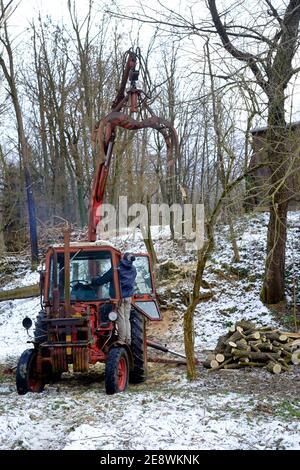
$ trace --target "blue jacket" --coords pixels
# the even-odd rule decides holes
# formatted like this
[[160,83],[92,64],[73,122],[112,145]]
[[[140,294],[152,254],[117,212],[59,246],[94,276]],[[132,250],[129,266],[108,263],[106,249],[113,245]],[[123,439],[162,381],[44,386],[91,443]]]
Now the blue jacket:
[[[134,292],[134,288],[135,280],[137,273],[136,269],[132,261],[122,259],[120,262],[118,267],[120,283],[121,291],[121,297],[123,298],[132,296]],[[113,298],[115,295],[113,283],[113,270],[111,267],[103,276],[99,277],[94,280],[94,284],[98,285],[102,285],[110,282],[109,294]]]
[[119,274],[121,290],[121,297],[123,298],[132,296],[134,292],[134,288],[135,280],[137,273],[135,266],[134,267],[133,262],[126,259],[122,259],[119,264]]

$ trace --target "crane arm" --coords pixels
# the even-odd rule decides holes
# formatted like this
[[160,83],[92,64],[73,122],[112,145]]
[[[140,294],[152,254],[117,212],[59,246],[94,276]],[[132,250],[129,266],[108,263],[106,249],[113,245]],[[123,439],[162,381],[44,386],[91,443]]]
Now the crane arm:
[[[99,121],[94,130],[94,139],[97,144],[99,161],[96,173],[94,178],[89,210],[88,241],[96,241],[97,235],[97,227],[101,219],[100,210],[103,202],[116,134],[116,128],[119,127],[129,130],[137,130],[147,128],[151,128],[157,130],[164,138],[167,149],[167,164],[169,169],[174,169],[174,154],[178,147],[177,133],[171,123],[165,119],[155,115],[148,105],[145,98],[143,101],[143,109],[147,111],[148,115],[144,120],[136,120],[131,116],[139,110],[140,98],[142,91],[136,88],[136,83],[139,73],[136,69],[138,54],[132,51],[127,51],[128,57],[122,76],[120,88],[116,97],[112,105],[112,111]],[[130,87],[126,92],[126,85],[129,79],[130,83]],[[170,177],[167,184],[172,184]]]

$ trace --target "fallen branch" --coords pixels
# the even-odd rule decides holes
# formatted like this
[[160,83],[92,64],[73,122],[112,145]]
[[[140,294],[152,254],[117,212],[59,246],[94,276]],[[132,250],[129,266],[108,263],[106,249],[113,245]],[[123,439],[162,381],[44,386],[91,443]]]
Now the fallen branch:
[[23,299],[27,298],[36,297],[40,295],[40,289],[39,284],[35,284],[28,286],[15,288],[10,290],[0,291],[0,302],[3,301],[19,299]]

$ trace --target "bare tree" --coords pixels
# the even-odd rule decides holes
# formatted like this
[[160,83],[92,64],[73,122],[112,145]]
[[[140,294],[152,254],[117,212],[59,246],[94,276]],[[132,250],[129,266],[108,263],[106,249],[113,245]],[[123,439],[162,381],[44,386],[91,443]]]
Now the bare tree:
[[[300,0],[290,0],[283,12],[277,10],[273,1],[265,0],[266,11],[265,16],[271,18],[276,24],[276,28],[271,28],[265,22],[265,31],[258,27],[239,27],[238,23],[231,22],[226,26],[217,9],[215,0],[207,0],[216,31],[220,38],[225,49],[236,59],[245,63],[254,75],[256,81],[267,97],[268,103],[268,134],[267,138],[268,162],[272,172],[270,195],[271,197],[270,216],[267,239],[267,254],[263,287],[261,295],[263,301],[267,303],[277,303],[285,298],[285,287],[284,283],[288,201],[289,197],[287,184],[288,154],[286,147],[287,128],[285,118],[285,91],[295,71],[292,64],[299,42]],[[264,46],[263,51],[258,54],[251,52],[245,52],[233,44],[232,39],[236,35],[246,40],[255,41]]]
[[3,35],[0,30],[0,41],[6,51],[7,63],[1,54],[0,57],[0,65],[9,88],[9,92],[13,103],[17,124],[19,143],[19,149],[23,167],[27,198],[28,218],[30,231],[31,251],[32,266],[34,267],[38,261],[38,251],[35,202],[33,193],[32,182],[30,171],[30,158],[28,141],[25,132],[22,109],[20,103],[15,71],[13,54],[11,42],[8,32],[7,25],[7,21],[5,18],[5,14],[10,3],[5,6],[2,0],[1,1],[1,17],[3,17]]

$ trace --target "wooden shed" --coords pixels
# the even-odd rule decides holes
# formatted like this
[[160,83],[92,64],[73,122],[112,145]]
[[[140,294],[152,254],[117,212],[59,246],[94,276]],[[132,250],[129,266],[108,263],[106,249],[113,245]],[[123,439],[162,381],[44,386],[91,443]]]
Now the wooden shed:
[[[290,208],[299,208],[300,204],[300,121],[290,124],[287,128],[287,134],[286,157],[289,161],[289,171],[290,175],[287,180],[287,183],[290,195]],[[247,206],[256,206],[261,205],[265,207],[269,205],[269,200],[268,196],[270,185],[271,170],[269,166],[264,166],[253,171],[247,180]],[[266,141],[267,127],[258,127],[251,130],[252,138],[252,149],[253,151],[250,162],[250,169],[262,163],[267,163]]]

